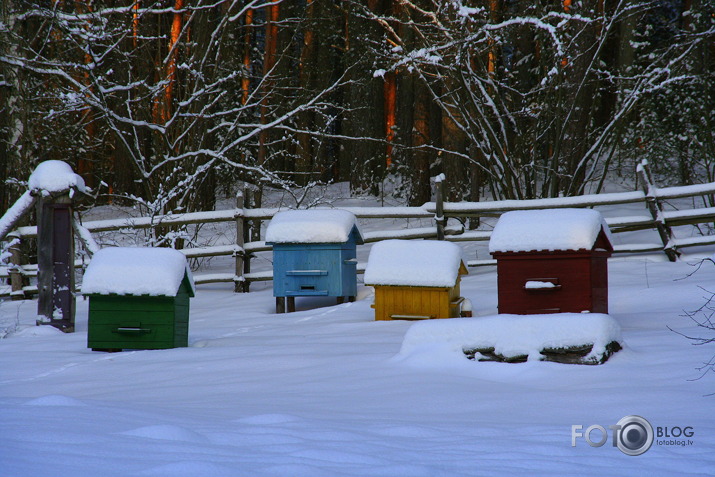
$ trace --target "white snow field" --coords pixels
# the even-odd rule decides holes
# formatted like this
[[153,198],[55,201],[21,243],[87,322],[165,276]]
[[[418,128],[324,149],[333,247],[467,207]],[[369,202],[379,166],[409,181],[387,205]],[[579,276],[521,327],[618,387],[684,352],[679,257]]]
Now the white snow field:
[[[519,364],[471,361],[440,346],[419,346],[417,352],[400,352],[411,321],[375,322],[370,306],[372,289],[361,285],[357,302],[335,306],[332,299],[297,299],[297,313],[275,315],[270,282],[253,285],[250,294],[233,294],[230,284],[200,286],[192,302],[188,348],[112,353],[93,352],[86,347],[88,301],[78,300],[76,333],[66,335],[49,327],[35,327],[36,301],[0,302],[0,400],[0,475],[5,477],[122,476],[348,476],[637,475],[660,476],[712,475],[715,467],[715,395],[715,379],[696,370],[715,355],[715,344],[696,346],[667,327],[695,336],[714,337],[683,315],[700,307],[715,288],[715,265],[707,262],[693,275],[699,256],[691,255],[674,264],[655,256],[610,258],[610,315],[620,326],[624,348],[601,366],[569,365],[532,360]],[[656,434],[652,447],[640,456],[628,456],[612,445],[611,426],[630,414],[648,419]],[[472,269],[462,282],[463,295],[474,303],[475,321],[496,314],[496,268]],[[604,445],[595,448],[571,429],[578,425],[581,433],[598,424],[609,433]],[[602,440],[599,427],[587,433],[594,444]]]

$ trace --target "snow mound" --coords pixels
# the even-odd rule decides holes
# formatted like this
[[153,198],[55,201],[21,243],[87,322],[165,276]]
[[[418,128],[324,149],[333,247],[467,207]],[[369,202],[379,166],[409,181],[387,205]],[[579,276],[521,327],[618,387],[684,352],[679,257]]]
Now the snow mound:
[[157,466],[140,471],[137,475],[146,476],[153,476],[192,477],[201,476],[222,477],[232,477],[236,475],[236,470],[231,468],[214,462],[193,460],[179,460],[179,461]]
[[281,211],[274,216],[267,227],[265,241],[269,243],[346,243],[355,227],[361,238],[355,215],[348,211],[335,209],[311,209],[309,210],[293,210]]
[[62,331],[52,326],[48,326],[44,325],[43,326],[31,325],[24,325],[17,328],[17,330],[10,334],[14,337],[40,337],[60,335],[64,334]]
[[404,338],[399,355],[406,358],[412,355],[424,355],[424,353],[451,354],[465,360],[464,350],[473,349],[494,349],[494,353],[507,358],[522,356],[528,356],[530,361],[541,359],[541,351],[545,349],[561,349],[593,344],[592,352],[584,360],[600,359],[610,342],[621,342],[621,330],[616,320],[607,314],[585,313],[563,313],[543,315],[511,315],[505,314],[479,318],[432,320],[415,323],[408,330]]
[[208,442],[208,439],[203,435],[180,426],[170,425],[150,425],[123,432],[120,434],[132,436],[160,440],[187,442],[199,443]]
[[251,425],[270,425],[283,424],[298,421],[298,418],[294,416],[285,414],[263,414],[242,418],[237,420],[234,422]]
[[418,241],[402,240],[386,240],[373,245],[369,257],[364,276],[364,284],[370,285],[414,286],[431,287],[451,287],[455,285],[462,263],[460,246],[450,242],[425,240]]
[[49,395],[36,398],[31,400],[24,403],[25,405],[32,406],[69,406],[73,407],[80,406],[87,406],[84,402],[74,398],[62,395]]
[[112,247],[99,250],[93,257],[85,273],[82,286],[82,294],[150,295],[155,296],[175,296],[186,274],[193,289],[193,279],[185,257],[182,253],[176,250],[164,248]]
[[489,252],[517,252],[540,251],[573,250],[591,250],[602,230],[611,244],[610,230],[599,211],[588,209],[550,209],[546,210],[523,210],[506,212],[499,219],[492,233],[489,244]]
[[83,192],[85,191],[85,184],[83,179],[73,171],[71,167],[65,162],[57,160],[49,160],[43,162],[38,165],[29,178],[29,188],[34,191],[55,192],[60,192],[67,191],[73,188]]

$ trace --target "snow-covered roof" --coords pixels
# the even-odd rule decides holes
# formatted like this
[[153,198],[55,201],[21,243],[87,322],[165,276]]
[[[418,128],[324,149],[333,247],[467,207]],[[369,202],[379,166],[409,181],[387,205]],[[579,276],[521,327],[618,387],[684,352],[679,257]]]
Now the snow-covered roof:
[[185,257],[182,253],[176,250],[167,248],[113,247],[102,249],[95,253],[84,275],[82,287],[82,294],[103,294],[167,296],[175,296],[182,282],[186,276],[191,289],[190,294],[195,294],[193,279]]
[[306,209],[302,210],[293,210],[281,211],[274,216],[267,227],[265,242],[270,243],[342,243],[347,242],[353,232],[357,233],[357,243],[362,243],[362,236],[358,227],[355,215],[348,211],[336,209]]
[[372,246],[364,276],[364,284],[370,285],[416,286],[427,287],[451,287],[455,285],[461,269],[463,274],[467,271],[463,266],[460,247],[450,242],[427,240],[414,241],[408,240],[385,240]]
[[612,244],[609,228],[599,211],[589,209],[549,209],[545,210],[530,210],[512,211],[502,214],[492,233],[489,244],[489,252],[499,252],[555,251],[592,250],[602,230],[608,242]]
[[39,164],[30,176],[28,185],[30,190],[40,190],[48,192],[60,192],[67,191],[74,188],[82,192],[85,190],[85,183],[81,176],[76,174],[68,164],[62,161],[56,160],[48,160]]

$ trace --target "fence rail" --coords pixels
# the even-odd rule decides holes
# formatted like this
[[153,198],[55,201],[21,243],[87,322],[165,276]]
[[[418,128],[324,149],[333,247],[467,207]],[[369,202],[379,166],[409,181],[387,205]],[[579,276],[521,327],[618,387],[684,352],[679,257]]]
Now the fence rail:
[[[645,207],[642,215],[614,217],[605,219],[613,233],[618,233],[654,229],[658,232],[660,242],[619,244],[615,248],[615,253],[650,253],[662,251],[672,260],[676,259],[680,248],[715,244],[715,235],[684,238],[674,238],[671,227],[715,222],[715,206],[682,210],[664,210],[664,201],[715,195],[715,183],[659,189],[654,186],[646,162],[637,168],[641,190],[630,192],[543,199],[448,203],[439,200],[425,204],[421,207],[344,207],[361,219],[433,219],[436,226],[367,232],[364,237],[366,244],[394,238],[409,239],[442,238],[456,242],[471,242],[488,241],[492,232],[488,230],[467,230],[463,227],[444,227],[450,217],[460,219],[497,217],[506,211],[574,207],[578,208],[642,203]],[[271,246],[260,240],[260,229],[253,227],[253,234],[249,233],[252,223],[270,219],[281,209],[275,208],[245,208],[242,194],[237,199],[237,207],[227,210],[85,222],[80,228],[87,232],[77,234],[79,240],[85,242],[85,248],[91,252],[95,247],[90,242],[92,233],[211,223],[236,222],[236,243],[231,244],[189,248],[181,250],[188,258],[231,256],[236,259],[235,273],[208,273],[195,275],[196,284],[223,282],[234,282],[236,291],[248,291],[251,282],[272,280],[272,271],[251,272],[251,258],[254,253],[271,251]],[[12,285],[10,295],[22,297],[36,292],[36,287],[26,285],[27,279],[37,275],[37,264],[30,264],[18,253],[20,241],[36,237],[38,228],[32,226],[18,228],[7,236],[5,249],[12,253],[9,267],[0,267],[0,278],[9,278]],[[467,264],[471,267],[494,265],[494,260],[470,260]],[[0,287],[0,295],[8,295],[7,288]],[[363,273],[365,264],[358,264],[358,273]]]

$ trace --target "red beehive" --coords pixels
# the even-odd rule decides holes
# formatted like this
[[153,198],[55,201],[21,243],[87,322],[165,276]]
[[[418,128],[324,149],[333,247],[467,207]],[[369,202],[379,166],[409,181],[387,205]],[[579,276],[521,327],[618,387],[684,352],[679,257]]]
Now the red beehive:
[[489,247],[490,252],[497,261],[498,287],[498,313],[521,314],[562,313],[587,311],[608,314],[608,283],[607,260],[613,251],[609,228],[598,211],[587,209],[556,209],[551,210],[515,211],[504,213],[499,220],[491,236]]

